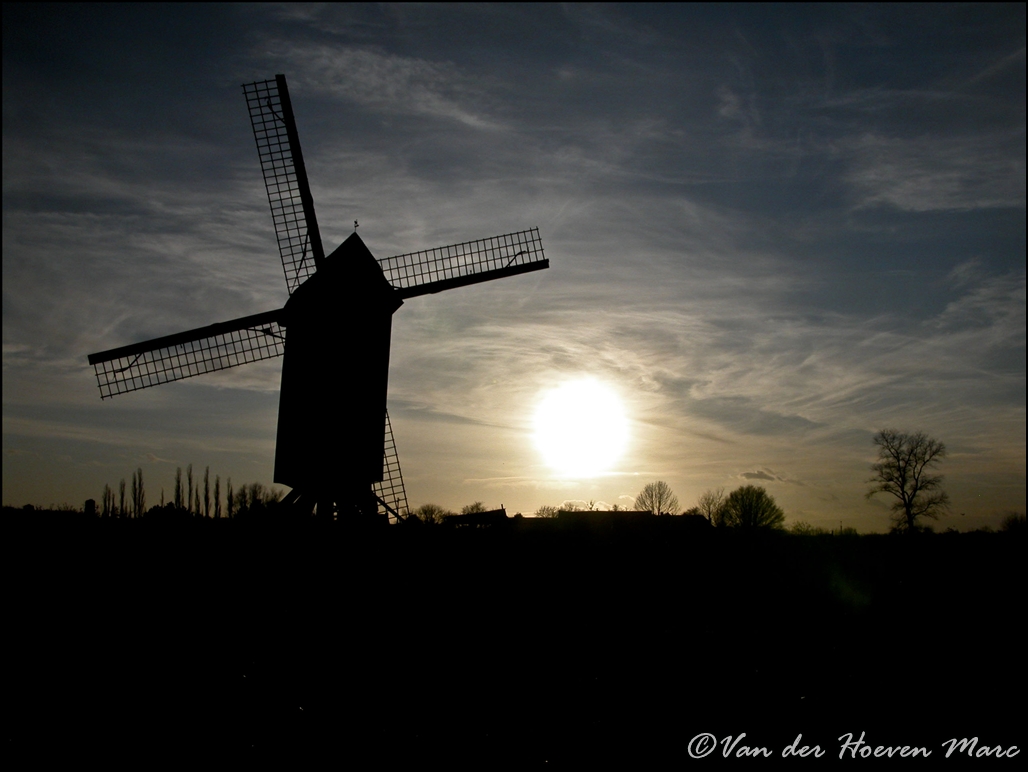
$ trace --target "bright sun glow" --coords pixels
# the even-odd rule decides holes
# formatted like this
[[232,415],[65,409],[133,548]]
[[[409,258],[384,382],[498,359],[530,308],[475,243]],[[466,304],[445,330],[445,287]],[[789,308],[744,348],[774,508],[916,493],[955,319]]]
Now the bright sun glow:
[[607,471],[615,464],[624,452],[628,438],[628,424],[620,398],[613,390],[591,378],[587,378],[568,382],[546,393],[535,414],[535,441],[547,464],[559,473],[576,477],[592,477]]

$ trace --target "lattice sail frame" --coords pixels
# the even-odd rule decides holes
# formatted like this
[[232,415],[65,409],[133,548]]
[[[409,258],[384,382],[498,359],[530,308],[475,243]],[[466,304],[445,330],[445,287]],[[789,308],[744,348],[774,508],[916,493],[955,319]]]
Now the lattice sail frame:
[[283,355],[285,332],[278,320],[278,311],[228,322],[90,355],[89,363],[93,365],[103,399],[157,385]]
[[[378,507],[379,514],[388,515],[390,522],[405,519],[409,513],[408,504],[402,477],[388,410],[385,415],[385,450],[383,468],[383,480],[373,484],[373,492],[380,500]],[[383,501],[387,506],[382,506]]]
[[537,227],[527,230],[410,253],[378,260],[387,281],[399,291],[403,298],[436,292],[455,287],[548,267]]
[[323,254],[303,162],[284,79],[277,78],[243,85],[270,206],[288,290],[290,294],[314,272]]

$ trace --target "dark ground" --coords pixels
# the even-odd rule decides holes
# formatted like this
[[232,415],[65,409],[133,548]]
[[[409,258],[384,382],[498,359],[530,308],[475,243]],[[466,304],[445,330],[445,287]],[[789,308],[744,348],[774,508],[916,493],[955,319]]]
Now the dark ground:
[[[1024,539],[1003,535],[732,538],[723,534],[636,530],[630,533],[414,530],[358,534],[330,523],[282,526],[224,521],[165,523],[126,521],[9,524],[4,534],[7,748],[16,754],[136,763],[184,753],[195,758],[260,759],[273,755],[385,766],[433,761],[488,769],[503,766],[610,764],[625,768],[700,762],[688,759],[689,740],[706,731],[720,737],[747,733],[742,745],[766,746],[776,755],[798,735],[827,751],[826,759],[791,759],[795,764],[822,764],[838,757],[841,734],[864,732],[870,745],[925,745],[939,761],[950,737],[979,737],[980,744],[1025,746],[1024,585]],[[979,759],[980,764],[1011,766],[1011,760]]]

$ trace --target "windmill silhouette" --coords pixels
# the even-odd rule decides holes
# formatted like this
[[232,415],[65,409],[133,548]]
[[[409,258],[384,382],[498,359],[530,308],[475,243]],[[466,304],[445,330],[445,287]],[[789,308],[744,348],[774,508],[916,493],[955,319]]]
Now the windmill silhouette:
[[92,354],[87,359],[94,367],[102,399],[156,385],[282,355],[283,363],[273,481],[293,488],[286,500],[294,510],[326,516],[404,519],[407,502],[386,405],[392,315],[406,299],[548,267],[537,228],[376,260],[355,230],[335,251],[325,256],[284,75],[243,86],[260,160],[290,298],[283,308]]

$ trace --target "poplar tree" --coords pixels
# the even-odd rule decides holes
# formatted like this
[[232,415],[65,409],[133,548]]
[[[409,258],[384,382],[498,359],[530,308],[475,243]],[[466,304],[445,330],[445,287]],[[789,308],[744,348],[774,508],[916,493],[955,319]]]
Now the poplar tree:
[[108,518],[114,516],[114,495],[113,491],[108,484],[105,484],[102,494],[102,506],[101,510],[103,518]]
[[134,476],[133,493],[133,505],[135,512],[135,517],[144,517],[146,509],[146,499],[142,471],[141,467],[138,467]]
[[132,473],[131,488],[131,517],[138,517],[138,500],[139,494],[137,477],[135,472]]

